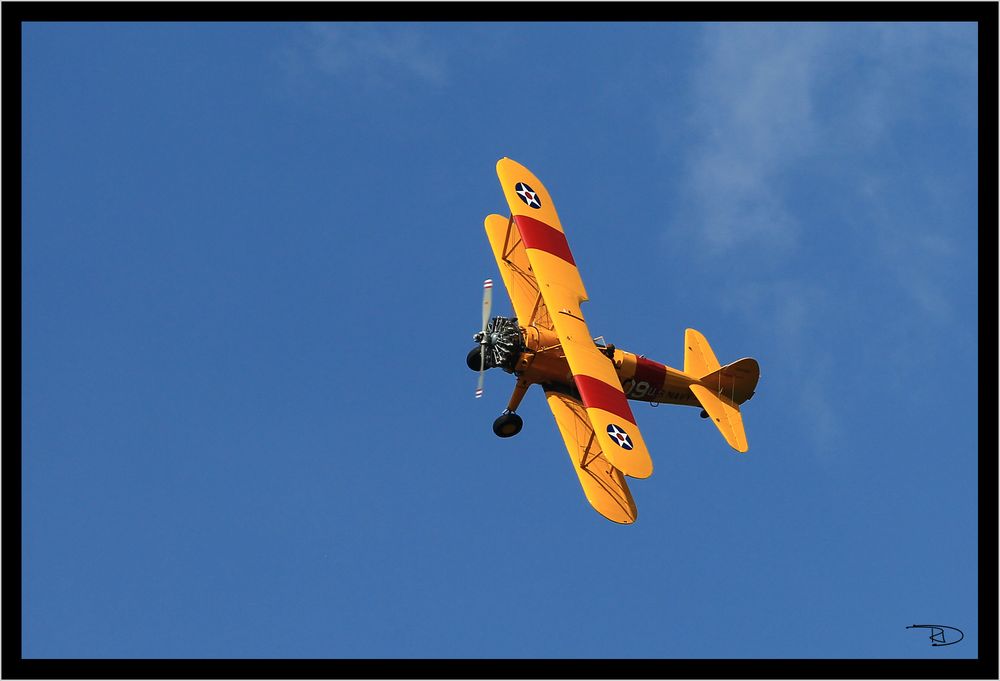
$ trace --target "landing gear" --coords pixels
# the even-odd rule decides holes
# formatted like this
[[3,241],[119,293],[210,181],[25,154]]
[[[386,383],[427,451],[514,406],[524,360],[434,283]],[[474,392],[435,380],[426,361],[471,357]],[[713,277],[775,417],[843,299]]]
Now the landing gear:
[[493,425],[493,430],[496,435],[503,438],[511,437],[519,433],[523,425],[523,420],[516,413],[506,412],[496,419]]
[[709,418],[709,414],[704,409],[700,412],[700,416],[702,419],[706,419]]

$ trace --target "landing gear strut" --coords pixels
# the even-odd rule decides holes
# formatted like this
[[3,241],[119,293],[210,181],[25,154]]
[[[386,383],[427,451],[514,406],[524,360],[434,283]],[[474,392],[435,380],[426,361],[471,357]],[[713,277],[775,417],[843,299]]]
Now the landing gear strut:
[[523,420],[516,413],[506,412],[494,421],[493,430],[496,435],[503,438],[511,437],[519,433],[523,425]]

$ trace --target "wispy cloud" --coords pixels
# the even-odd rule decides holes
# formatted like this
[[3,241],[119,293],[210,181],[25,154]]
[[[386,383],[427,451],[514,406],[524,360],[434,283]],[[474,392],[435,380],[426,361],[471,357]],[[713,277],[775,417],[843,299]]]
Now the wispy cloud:
[[[912,123],[937,95],[934,76],[966,79],[974,96],[976,44],[968,26],[925,24],[815,25],[752,25],[713,25],[705,29],[700,60],[694,73],[694,104],[686,124],[692,144],[685,160],[685,230],[696,224],[700,245],[712,256],[751,245],[756,250],[791,254],[802,237],[802,218],[793,208],[792,181],[818,159],[830,159],[828,170],[845,178],[863,207],[875,210],[883,198],[864,192],[872,172],[849,165],[873,160],[883,149],[900,123]],[[967,125],[976,125],[974,100],[956,112]],[[902,168],[915,182],[927,182],[918,173],[936,168]]]
[[[823,29],[755,26],[713,26],[706,30],[701,61],[695,75],[694,107],[687,124],[693,144],[685,161],[686,179],[676,237],[693,234],[695,250],[709,259],[767,255],[768,260],[779,261],[795,252],[800,238],[800,225],[781,186],[786,173],[818,145],[821,133],[813,99],[817,68],[830,39]],[[815,310],[829,303],[815,284],[786,277],[757,275],[741,279],[738,288],[728,283],[725,295],[718,297],[724,310],[741,318],[754,337],[767,340],[769,350],[783,361],[779,370],[763,368],[763,380],[786,393],[786,409],[794,410],[801,421],[811,423],[812,450],[824,455],[840,437],[837,418],[824,397],[823,385],[831,360],[829,351],[816,348],[811,339],[815,333]],[[823,366],[823,376],[814,369]]]
[[[913,334],[913,317],[932,324],[952,321],[959,293],[948,284],[956,267],[969,262],[969,244],[956,235],[956,207],[969,204],[969,167],[945,167],[914,152],[946,120],[951,138],[976,129],[976,35],[974,26],[926,24],[845,24],[767,25],[713,25],[705,29],[692,76],[694,102],[684,123],[688,144],[681,162],[685,179],[675,195],[678,203],[666,233],[670,244],[683,243],[707,262],[753,261],[759,266],[741,268],[738,288],[720,280],[720,306],[735,315],[759,338],[769,338],[780,358],[794,408],[813,425],[817,452],[839,439],[841,419],[829,399],[836,350],[823,342],[831,319],[846,321],[843,310],[870,304],[871,297],[900,303],[879,313],[884,325],[871,330],[870,341],[894,348],[894,361],[911,363],[921,348],[909,352],[898,338]],[[843,198],[844,215],[822,217],[836,222],[844,253],[851,253],[869,281],[885,288],[875,291],[853,287],[845,259],[837,261],[839,278],[825,283],[817,270],[802,271],[801,257],[816,258],[809,230],[815,221],[815,205],[796,194],[804,187],[834,191]]]
[[688,190],[704,244],[713,252],[723,252],[749,242],[785,251],[793,247],[797,238],[797,226],[780,190],[781,173],[813,148],[818,133],[811,94],[815,79],[816,65],[829,40],[824,30],[816,27],[792,30],[784,27],[752,26],[713,26],[705,30],[704,57],[696,75],[695,104],[689,124],[695,139],[694,151],[688,159]]
[[826,313],[839,303],[818,283],[786,278],[741,283],[738,287],[732,287],[720,299],[723,312],[741,317],[748,336],[763,344],[771,359],[780,359],[780,366],[770,365],[765,358],[762,367],[763,392],[771,396],[791,418],[809,425],[805,430],[811,450],[824,458],[833,453],[844,438],[845,432],[834,402],[830,396],[835,394],[837,365],[834,348],[817,343],[816,339],[826,337]]
[[305,45],[309,56],[320,71],[337,77],[354,79],[364,85],[382,87],[395,85],[407,81],[416,81],[435,86],[446,84],[448,74],[444,53],[435,47],[422,28],[416,25],[350,24],[309,24]]

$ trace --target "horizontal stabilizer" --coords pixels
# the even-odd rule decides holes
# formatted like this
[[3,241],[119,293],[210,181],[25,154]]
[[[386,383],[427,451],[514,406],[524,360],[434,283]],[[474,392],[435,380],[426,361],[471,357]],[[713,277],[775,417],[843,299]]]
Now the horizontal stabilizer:
[[730,446],[740,452],[748,452],[748,445],[739,407],[726,396],[717,394],[703,385],[693,384],[689,387]]

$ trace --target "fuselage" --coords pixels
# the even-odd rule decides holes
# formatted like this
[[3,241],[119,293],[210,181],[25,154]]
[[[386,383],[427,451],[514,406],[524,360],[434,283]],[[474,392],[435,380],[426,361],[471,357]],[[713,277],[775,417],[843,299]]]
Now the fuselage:
[[[609,345],[600,349],[614,365],[623,390],[628,399],[653,403],[664,403],[693,406],[701,406],[689,386],[700,381],[678,370],[636,354]],[[556,334],[548,329],[532,326],[520,327],[524,338],[524,348],[514,365],[513,372],[522,382],[552,387],[571,393],[575,391],[573,376]]]

